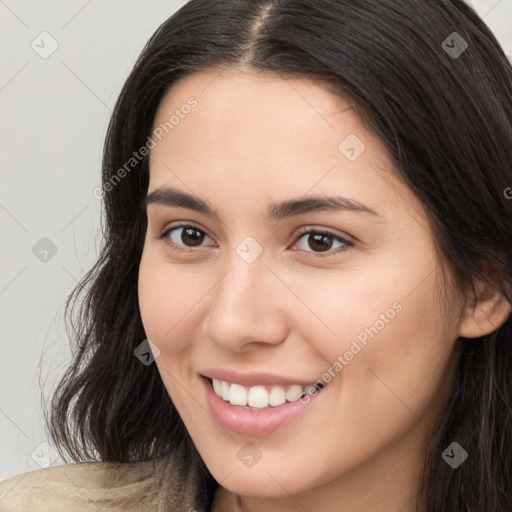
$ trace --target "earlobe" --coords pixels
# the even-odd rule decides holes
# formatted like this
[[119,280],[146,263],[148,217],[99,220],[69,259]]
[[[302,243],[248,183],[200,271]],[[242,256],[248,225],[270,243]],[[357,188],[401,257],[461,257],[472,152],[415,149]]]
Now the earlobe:
[[479,281],[476,290],[479,298],[471,305],[468,305],[459,329],[459,336],[467,338],[478,338],[491,333],[498,329],[508,318],[512,309],[510,304],[507,300],[496,288],[489,284]]

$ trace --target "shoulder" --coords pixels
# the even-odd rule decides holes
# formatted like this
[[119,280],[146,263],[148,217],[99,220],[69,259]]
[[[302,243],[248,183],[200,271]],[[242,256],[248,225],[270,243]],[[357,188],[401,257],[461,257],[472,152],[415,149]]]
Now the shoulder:
[[193,496],[184,494],[186,486],[182,476],[174,472],[170,458],[152,461],[122,463],[92,462],[62,465],[19,474],[0,482],[0,512],[76,512],[99,512],[112,512],[122,510],[128,512],[143,510],[149,512],[160,510],[161,506],[170,502],[177,506],[176,510],[187,510],[188,505],[193,506]]
[[81,511],[116,510],[119,506],[119,499],[123,498],[122,493],[131,485],[137,487],[151,486],[146,473],[149,468],[147,463],[138,464],[137,467],[132,463],[126,465],[118,463],[89,462],[87,463],[69,464],[31,471],[14,476],[0,483],[0,512],[22,512],[26,511],[43,512],[54,510],[70,512],[75,511]]
[[94,510],[93,497],[90,498],[91,504],[88,503],[90,494],[97,496],[97,492],[102,476],[106,470],[105,464],[100,462],[88,463],[70,464],[41,469],[19,474],[0,482],[0,511],[4,512],[32,510],[37,511],[42,511],[54,509],[59,510]]

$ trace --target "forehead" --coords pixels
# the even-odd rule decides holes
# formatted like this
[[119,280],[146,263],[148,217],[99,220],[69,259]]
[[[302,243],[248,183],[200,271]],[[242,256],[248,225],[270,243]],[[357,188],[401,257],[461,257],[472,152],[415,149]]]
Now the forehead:
[[[222,70],[218,72],[200,73],[191,75],[177,82],[162,100],[154,122],[155,127],[164,125],[175,111],[188,110],[187,103],[192,97],[198,104],[187,113],[182,115],[178,123],[173,125],[173,135],[195,136],[204,140],[216,136],[217,142],[234,145],[243,138],[245,153],[258,143],[274,141],[281,144],[283,149],[299,139],[307,138],[310,143],[321,143],[328,132],[333,136],[337,128],[331,121],[343,113],[352,110],[350,104],[341,98],[329,92],[324,86],[308,80],[296,78],[284,79],[275,74],[244,73],[233,70]],[[309,139],[316,130],[320,130],[314,140]]]
[[[416,213],[424,209],[410,189],[397,180],[392,163],[383,145],[377,136],[364,127],[350,103],[329,91],[325,85],[305,79],[285,79],[273,74],[244,73],[230,70],[191,74],[176,83],[163,98],[155,117],[153,130],[160,130],[159,138],[152,137],[156,144],[150,151],[150,179],[148,194],[158,188],[169,186],[207,200],[224,216],[239,220],[263,214],[271,203],[313,195],[334,195],[356,200],[385,215],[388,220],[409,214],[411,205]],[[421,215],[420,223],[424,224],[425,215]]]
[[[244,71],[232,68],[227,68],[193,73],[176,82],[162,100],[158,115],[160,121],[165,121],[166,109],[180,106],[192,95],[204,105],[218,113],[225,112],[232,116],[236,116],[237,112],[232,109],[233,104],[244,105],[244,110],[253,113],[265,111],[266,116],[277,117],[272,114],[285,111],[290,115],[316,115],[323,119],[322,115],[338,113],[350,107],[351,103],[343,98],[330,92],[326,83],[311,80],[301,77],[292,77],[270,72]],[[279,109],[270,111],[269,107],[279,105]]]
[[342,151],[354,146],[357,153],[364,151],[363,160],[371,154],[375,164],[388,165],[389,161],[379,140],[362,126],[350,103],[332,93],[322,84],[301,78],[285,78],[269,73],[244,73],[233,70],[221,70],[190,75],[174,84],[162,100],[153,123],[153,131],[159,131],[155,146],[150,153],[150,167],[153,180],[162,168],[162,163],[182,165],[185,160],[188,165],[188,174],[193,173],[192,167],[211,171],[236,170],[238,176],[250,179],[251,175],[273,179],[288,175],[300,180],[304,173],[310,180],[313,168],[316,176],[339,163],[346,167],[357,168],[357,162],[348,160]]

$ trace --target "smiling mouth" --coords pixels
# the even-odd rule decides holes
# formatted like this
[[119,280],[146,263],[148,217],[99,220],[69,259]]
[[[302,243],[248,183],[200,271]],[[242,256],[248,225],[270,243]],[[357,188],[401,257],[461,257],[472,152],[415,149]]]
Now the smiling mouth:
[[280,385],[265,385],[245,386],[235,383],[231,383],[223,380],[204,377],[209,381],[216,395],[232,405],[246,410],[259,411],[271,409],[282,405],[289,402],[294,402],[304,397],[319,393],[326,385],[319,381],[307,386],[303,386],[296,384],[288,385],[284,386]]
[[[237,383],[232,383],[200,374],[200,380],[204,391],[207,404],[212,416],[216,423],[226,431],[245,437],[257,437],[268,436],[285,430],[302,416],[309,414],[328,400],[329,393],[322,392],[323,388],[328,387],[323,381],[318,380],[312,385],[305,386],[294,384],[288,384],[293,380],[287,379],[286,385],[270,384],[260,384],[249,386],[243,386]],[[245,382],[258,382],[255,378],[250,379],[242,376]],[[260,377],[260,382],[273,382],[267,377]]]

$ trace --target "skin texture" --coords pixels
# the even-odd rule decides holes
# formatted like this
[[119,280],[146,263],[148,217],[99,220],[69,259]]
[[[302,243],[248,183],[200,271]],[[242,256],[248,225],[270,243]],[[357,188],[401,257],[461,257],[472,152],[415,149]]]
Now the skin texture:
[[[206,465],[220,485],[213,511],[241,510],[252,511],[341,510],[348,512],[413,510],[425,447],[452,381],[455,342],[459,336],[474,337],[493,331],[505,319],[509,309],[494,292],[482,285],[482,305],[468,310],[459,322],[466,298],[450,286],[450,304],[444,303],[442,270],[423,205],[393,174],[392,164],[379,139],[366,129],[348,103],[315,82],[230,69],[192,75],[175,84],[161,103],[153,126],[163,123],[193,95],[199,103],[151,149],[149,191],[167,185],[199,197],[219,211],[220,222],[189,209],[148,205],[148,228],[139,273],[139,303],[146,335],[161,351],[156,363],[165,385]],[[363,330],[375,324],[394,305],[399,311],[347,362],[300,418],[262,438],[241,437],[224,430],[211,416],[198,374],[209,368],[227,368],[242,372],[261,371],[315,381],[337,362]],[[356,212],[316,212],[271,222],[264,221],[263,214],[270,202],[327,194],[340,195],[357,200],[375,210],[381,217]],[[332,248],[318,248],[307,234],[294,241],[299,228],[325,230],[354,242],[350,247],[330,237]],[[250,264],[235,249],[247,236],[252,236],[264,251]],[[365,144],[365,150],[352,162],[338,147],[352,133]],[[236,454],[249,441],[261,452],[261,459],[251,468],[241,463]],[[163,241],[156,237],[180,221],[194,225],[204,237],[196,243],[179,227]],[[171,243],[189,249],[193,252],[179,252]]]

